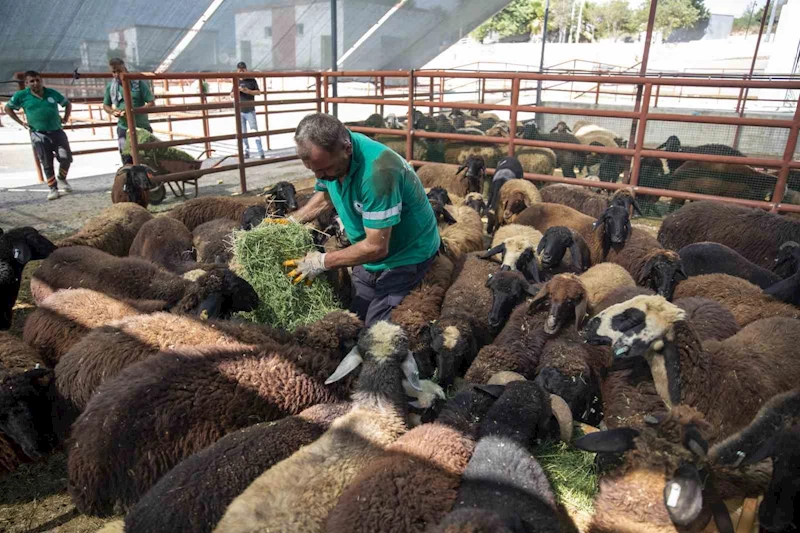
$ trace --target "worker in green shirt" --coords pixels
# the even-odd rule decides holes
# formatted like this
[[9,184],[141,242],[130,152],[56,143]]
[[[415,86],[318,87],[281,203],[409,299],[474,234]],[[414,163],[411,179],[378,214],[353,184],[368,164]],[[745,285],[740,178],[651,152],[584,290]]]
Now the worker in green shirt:
[[[72,107],[70,102],[58,91],[44,87],[40,74],[35,71],[28,71],[24,73],[26,88],[16,92],[5,106],[6,113],[15,121],[29,130],[34,150],[38,159],[41,164],[49,187],[48,200],[54,200],[59,198],[58,184],[60,183],[64,192],[71,193],[72,189],[67,180],[67,175],[72,159],[72,155],[68,139],[62,128],[62,124],[68,121]],[[25,111],[27,124],[20,119],[15,112],[21,109]],[[58,180],[55,175],[53,161],[54,155],[59,163]],[[59,105],[65,108],[63,119],[59,111]]]
[[306,167],[316,175],[315,194],[303,208],[292,216],[299,223],[311,221],[332,204],[341,220],[352,246],[330,253],[310,252],[303,258],[287,261],[286,266],[295,267],[289,274],[296,282],[312,279],[328,269],[352,266],[353,302],[350,309],[370,326],[379,320],[388,320],[392,311],[414,287],[421,282],[438,252],[440,241],[436,220],[420,180],[410,165],[391,149],[359,133],[351,132],[335,117],[317,112],[302,119],[296,130],[295,139],[298,154]]
[[[118,143],[120,154],[124,150],[128,125],[125,110],[125,104],[123,94],[123,89],[120,79],[120,74],[128,72],[123,60],[119,58],[114,58],[109,61],[109,66],[114,79],[106,85],[103,105],[104,109],[108,114],[118,118],[117,129]],[[154,97],[148,84],[143,80],[130,80],[129,83],[131,90],[132,104],[134,108],[154,106]],[[135,125],[152,133],[152,129],[147,114],[136,114],[135,119]]]

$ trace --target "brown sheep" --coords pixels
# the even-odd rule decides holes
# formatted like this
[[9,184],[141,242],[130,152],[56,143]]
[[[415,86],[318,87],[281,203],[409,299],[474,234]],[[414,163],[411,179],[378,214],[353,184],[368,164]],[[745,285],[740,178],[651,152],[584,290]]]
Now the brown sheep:
[[451,165],[429,163],[420,167],[416,172],[422,183],[425,188],[442,187],[452,194],[463,197],[470,192],[480,192],[479,179],[470,180],[465,175],[456,174],[456,169]]
[[152,168],[142,165],[125,164],[121,168],[117,170],[112,187],[112,204],[127,202],[135,203],[145,208],[148,206],[150,197],[150,189],[154,187],[151,180],[155,172]]
[[719,303],[731,311],[741,328],[757,320],[769,317],[783,316],[793,318],[800,318],[800,308],[784,303],[764,294],[761,288],[743,279],[725,274],[707,274],[709,275],[694,276],[678,284],[675,293],[675,298],[701,297],[710,299]]
[[240,225],[232,220],[225,218],[213,220],[197,226],[192,233],[193,237],[193,244],[197,251],[197,261],[205,263],[229,263],[233,256],[232,249],[232,234],[234,230],[239,229]]
[[446,206],[446,210],[457,222],[446,227],[440,231],[441,245],[445,255],[454,262],[467,253],[483,250],[483,224],[479,214],[469,206],[461,206]]
[[60,248],[76,246],[88,246],[115,256],[122,257],[127,256],[134,239],[142,225],[154,217],[144,208],[134,203],[125,202],[117,204],[105,209],[99,214],[91,219],[76,233],[55,243]]
[[524,179],[513,179],[504,183],[500,189],[495,205],[489,207],[495,211],[495,227],[501,226],[515,222],[516,217],[528,207],[533,204],[542,202],[542,198],[539,191],[533,183]]
[[542,201],[548,203],[560,204],[568,206],[580,212],[592,217],[596,218],[600,217],[607,208],[609,204],[609,200],[607,196],[591,192],[584,187],[564,184],[552,184],[544,187],[540,190]]
[[117,299],[97,291],[86,289],[69,289],[55,292],[38,304],[38,308],[28,317],[24,325],[23,336],[25,342],[39,353],[43,360],[51,367],[55,366],[63,355],[92,329],[122,318],[145,312],[151,312],[163,309],[167,303],[159,300],[145,300],[129,301]]
[[550,148],[536,147],[527,147],[521,147],[516,149],[515,155],[523,167],[524,172],[528,173],[548,175],[552,175],[556,165],[556,154]]
[[170,271],[180,271],[185,270],[184,265],[188,262],[193,262],[194,258],[192,233],[178,220],[167,217],[156,217],[143,225],[137,234],[131,246],[129,253],[129,257],[138,257],[152,262]]
[[[776,180],[775,176],[760,172],[747,165],[732,163],[714,163],[695,161],[684,161],[677,169],[672,172],[669,188],[676,191],[708,194],[720,196],[730,196],[753,200],[764,200],[767,195],[774,190]],[[683,205],[686,200],[678,199],[672,199],[672,205]]]

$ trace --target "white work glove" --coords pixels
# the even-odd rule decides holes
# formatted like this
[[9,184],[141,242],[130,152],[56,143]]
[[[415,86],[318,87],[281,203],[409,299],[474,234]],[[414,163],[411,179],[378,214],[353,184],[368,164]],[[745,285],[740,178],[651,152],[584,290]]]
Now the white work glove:
[[326,254],[317,251],[313,251],[306,254],[303,258],[288,260],[282,264],[286,267],[293,267],[295,268],[286,275],[291,279],[293,284],[298,284],[305,279],[307,285],[310,285],[311,281],[326,270],[325,263],[325,258]]

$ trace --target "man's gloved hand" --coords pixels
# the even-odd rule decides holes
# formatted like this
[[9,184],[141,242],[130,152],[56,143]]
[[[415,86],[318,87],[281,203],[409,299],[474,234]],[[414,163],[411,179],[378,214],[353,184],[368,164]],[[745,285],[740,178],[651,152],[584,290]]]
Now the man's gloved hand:
[[286,267],[296,267],[286,275],[292,280],[293,284],[297,284],[306,279],[307,286],[317,276],[327,270],[325,266],[325,254],[317,251],[311,251],[303,258],[288,260],[282,264]]
[[284,225],[289,224],[294,222],[294,219],[284,218],[278,218],[268,217],[263,219],[262,224],[277,224]]

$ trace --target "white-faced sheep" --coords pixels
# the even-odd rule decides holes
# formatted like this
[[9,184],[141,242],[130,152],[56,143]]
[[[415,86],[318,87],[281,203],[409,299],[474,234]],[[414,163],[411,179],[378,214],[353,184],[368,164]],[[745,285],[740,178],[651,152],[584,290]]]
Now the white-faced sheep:
[[759,287],[743,279],[725,274],[708,274],[692,277],[679,283],[675,291],[675,298],[701,297],[713,300],[721,304],[732,312],[738,324],[742,327],[760,319],[780,316],[794,318],[800,318],[800,308],[777,300],[770,296],[763,293]]
[[197,261],[205,263],[229,263],[232,257],[232,235],[233,231],[240,228],[240,224],[229,219],[226,218],[209,221],[196,227],[192,233],[194,246],[197,251]]
[[780,248],[786,241],[800,242],[800,221],[796,221],[758,209],[707,201],[697,201],[684,206],[664,219],[658,234],[658,240],[666,248],[677,251],[690,244],[700,242],[715,242],[729,247],[760,267],[767,269],[772,269]]
[[402,436],[385,450],[389,453],[365,468],[345,490],[327,520],[327,532],[424,532],[426,527],[438,523],[455,503],[459,483],[475,446],[477,425],[496,398],[477,387],[467,387],[446,403],[435,422],[416,427]]
[[297,209],[294,186],[287,182],[280,182],[267,192],[268,198],[259,196],[251,197],[214,197],[196,198],[188,201],[171,210],[167,215],[180,221],[191,231],[201,224],[219,218],[228,218],[236,222],[241,222],[245,211],[252,206],[263,206],[270,214],[282,216]]
[[724,245],[711,242],[702,242],[688,245],[680,249],[679,253],[684,271],[687,276],[693,276],[717,273],[732,275],[746,280],[764,289],[768,288],[781,280],[780,276],[751,262],[734,250]]
[[478,253],[464,255],[456,265],[451,286],[445,295],[439,320],[432,325],[432,348],[436,354],[439,385],[446,386],[451,384],[459,371],[468,368],[482,346],[492,341],[494,329],[488,322],[492,304],[492,295],[490,289],[485,286],[490,274],[496,273],[499,268],[496,263],[482,259]]
[[142,225],[152,219],[152,215],[144,208],[136,204],[126,202],[113,205],[105,209],[98,215],[92,218],[76,233],[55,243],[60,248],[79,246],[88,246],[115,256],[122,257],[127,256],[134,239]]
[[296,346],[273,344],[256,348],[251,345],[206,346],[178,348],[148,358],[124,369],[113,379],[102,384],[74,425],[68,463],[68,488],[73,501],[82,512],[103,515],[130,509],[155,482],[183,459],[209,445],[227,433],[260,422],[274,420],[298,413],[315,404],[343,401],[350,390],[351,379],[327,387],[324,381],[337,366],[340,357]]
[[795,387],[800,376],[800,365],[797,358],[785,356],[795,352],[800,344],[800,321],[783,317],[763,319],[748,325],[735,335],[722,341],[701,342],[682,309],[657,296],[638,296],[626,302],[612,306],[592,318],[586,328],[586,337],[589,343],[611,345],[616,358],[644,356],[650,366],[656,390],[668,407],[680,404],[691,405],[704,414],[713,429],[712,441],[724,437],[745,427],[767,399]]
[[445,208],[456,222],[440,230],[441,246],[444,254],[452,260],[456,261],[467,253],[483,250],[483,224],[479,214],[469,206],[461,206],[449,206]]
[[336,420],[322,437],[271,468],[259,477],[230,505],[215,531],[223,532],[258,531],[268,527],[284,532],[310,533],[324,530],[326,517],[335,506],[346,486],[371,462],[385,455],[385,448],[406,432],[405,396],[400,385],[404,374],[412,382],[413,357],[409,356],[407,340],[400,327],[386,322],[379,322],[366,331],[359,341],[358,352],[349,354],[328,381],[334,381],[346,375],[363,361],[350,412]]
[[351,409],[348,403],[315,405],[298,414],[273,422],[260,423],[226,435],[210,446],[187,458],[171,470],[151,488],[125,517],[125,532],[130,533],[148,533],[156,530],[191,533],[211,533],[223,515],[227,506],[266,470],[322,436],[335,419],[346,414]]
[[42,236],[33,227],[23,227],[13,229],[4,233],[0,229],[0,330],[7,330],[12,326],[13,313],[20,287],[23,269],[29,261],[47,258],[55,249],[55,245],[46,238]]
[[494,234],[490,249],[482,255],[485,259],[501,253],[501,270],[517,270],[523,273],[527,279],[539,283],[542,279],[540,272],[542,267],[536,251],[542,238],[542,234],[529,226],[525,226],[515,224],[511,224],[500,227]]
[[150,189],[154,186],[151,180],[153,176],[156,172],[151,168],[145,165],[133,165],[132,163],[123,165],[116,173],[112,187],[111,196],[113,204],[128,202],[137,204],[144,208],[148,206],[150,199]]

